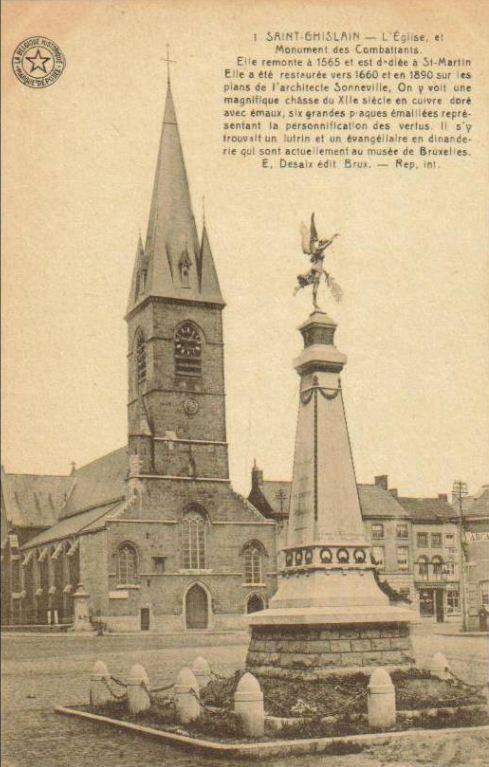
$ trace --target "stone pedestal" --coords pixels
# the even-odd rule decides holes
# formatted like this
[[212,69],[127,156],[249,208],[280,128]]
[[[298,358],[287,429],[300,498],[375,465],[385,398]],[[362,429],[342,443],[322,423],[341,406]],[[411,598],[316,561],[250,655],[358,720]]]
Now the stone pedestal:
[[77,590],[73,595],[74,605],[74,621],[72,631],[83,632],[94,631],[89,619],[88,601],[89,596],[85,590],[83,584],[79,584]]
[[316,310],[300,328],[305,348],[294,363],[301,380],[289,517],[284,555],[285,566],[279,577],[278,589],[267,610],[255,613],[250,618],[252,633],[246,668],[257,676],[317,679],[332,673],[365,671],[370,674],[372,666],[402,667],[413,663],[408,624],[414,617],[413,611],[391,605],[375,581],[369,543],[364,532],[341,386],[340,375],[347,358],[334,345],[335,323],[325,314]]
[[246,668],[259,678],[269,678],[307,680],[316,680],[326,678],[332,674],[363,672],[369,675],[374,667],[381,665],[392,671],[413,664],[412,650],[408,627],[403,623],[325,624],[318,623],[313,625],[295,624],[283,625],[253,626],[251,639],[246,662]]

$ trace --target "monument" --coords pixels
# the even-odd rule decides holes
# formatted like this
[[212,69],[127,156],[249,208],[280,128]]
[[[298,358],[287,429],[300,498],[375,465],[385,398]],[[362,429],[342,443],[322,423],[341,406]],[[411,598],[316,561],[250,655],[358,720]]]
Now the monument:
[[318,678],[339,670],[351,672],[378,665],[392,669],[413,664],[408,624],[414,616],[410,609],[391,605],[375,581],[369,543],[364,530],[341,387],[340,374],[348,358],[335,347],[334,338],[337,325],[317,304],[317,294],[322,275],[338,301],[341,296],[340,288],[323,268],[324,250],[333,240],[318,240],[313,213],[308,241],[303,237],[303,250],[311,256],[312,267],[309,273],[299,276],[296,291],[310,283],[313,287],[313,312],[299,328],[305,347],[293,364],[300,377],[300,393],[287,538],[287,544],[283,551],[284,567],[279,576],[278,589],[267,609],[250,616],[251,638],[247,659],[247,669],[257,676],[301,678]]

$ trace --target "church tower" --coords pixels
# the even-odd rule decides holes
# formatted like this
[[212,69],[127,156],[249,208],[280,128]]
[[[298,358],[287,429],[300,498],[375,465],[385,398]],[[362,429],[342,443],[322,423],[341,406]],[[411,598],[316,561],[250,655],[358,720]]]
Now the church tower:
[[199,239],[192,209],[189,188],[171,89],[169,82],[145,245],[140,236],[137,247],[126,318],[128,325],[128,410],[130,470],[132,474],[161,476],[171,478],[229,479],[225,419],[222,314],[224,306],[205,224]]

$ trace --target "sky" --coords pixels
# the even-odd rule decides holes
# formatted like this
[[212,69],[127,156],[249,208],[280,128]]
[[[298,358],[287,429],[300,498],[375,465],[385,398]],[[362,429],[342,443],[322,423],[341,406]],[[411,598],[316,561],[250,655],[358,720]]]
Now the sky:
[[[312,309],[306,290],[292,297],[296,276],[308,267],[300,246],[300,225],[314,210],[320,235],[341,234],[327,253],[327,267],[344,289],[344,302],[322,301],[337,323],[336,346],[349,357],[342,379],[358,482],[372,482],[375,474],[386,474],[400,494],[428,496],[450,491],[453,479],[467,480],[471,492],[488,481],[488,226],[487,57],[477,3],[412,3],[402,9],[398,2],[357,3],[300,3],[146,2],[13,2],[4,2],[3,89],[3,463],[9,472],[68,474],[71,460],[80,466],[125,443],[127,386],[125,310],[139,228],[145,235],[164,104],[166,42],[171,45],[173,92],[196,219],[201,226],[203,196],[211,246],[227,306],[224,314],[227,423],[233,485],[240,493],[249,493],[251,464],[255,458],[268,479],[290,479],[299,381],[291,363],[302,347],[297,327]],[[479,85],[474,99],[475,151],[472,159],[430,171],[271,171],[221,154],[223,69],[237,56],[253,53],[252,35],[271,29],[441,29],[452,49],[472,55]],[[41,31],[60,45],[68,62],[62,77],[50,88],[34,91],[15,80],[8,61],[17,42]]]

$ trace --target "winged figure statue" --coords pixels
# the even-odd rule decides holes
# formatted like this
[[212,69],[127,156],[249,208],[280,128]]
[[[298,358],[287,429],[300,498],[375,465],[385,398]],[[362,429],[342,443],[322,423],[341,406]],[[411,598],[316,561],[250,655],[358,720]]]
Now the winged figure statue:
[[318,289],[321,282],[321,277],[323,277],[334,298],[338,303],[341,299],[343,294],[341,288],[331,275],[323,267],[325,255],[324,251],[332,244],[335,238],[339,236],[338,232],[329,239],[320,239],[318,236],[315,223],[315,216],[312,212],[309,228],[303,222],[301,226],[302,244],[302,249],[305,254],[310,256],[310,261],[312,265],[309,271],[304,274],[298,275],[297,279],[298,283],[294,290],[294,295],[302,288],[312,285],[312,296],[314,309],[318,311],[322,311],[317,302]]

